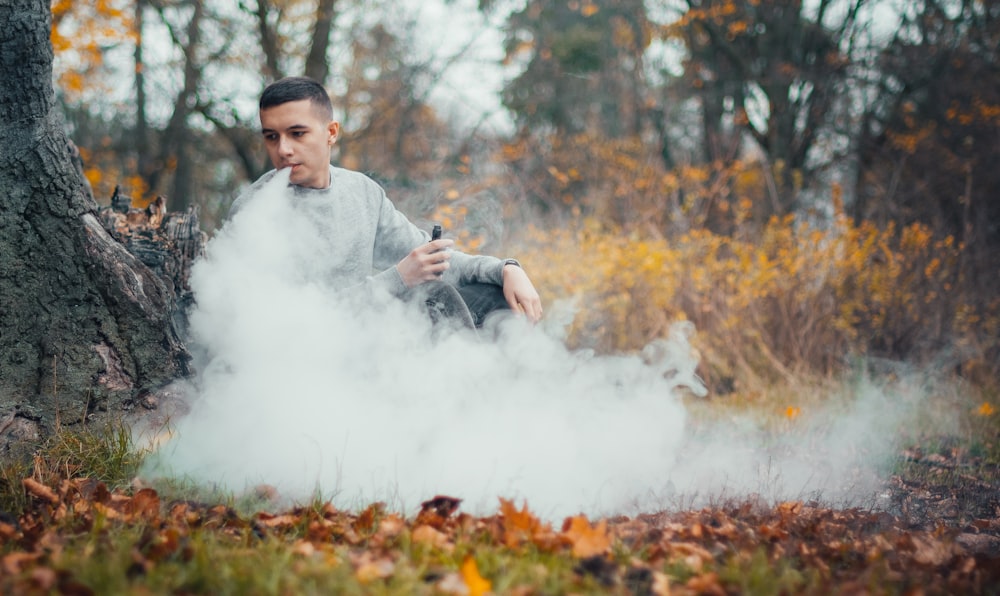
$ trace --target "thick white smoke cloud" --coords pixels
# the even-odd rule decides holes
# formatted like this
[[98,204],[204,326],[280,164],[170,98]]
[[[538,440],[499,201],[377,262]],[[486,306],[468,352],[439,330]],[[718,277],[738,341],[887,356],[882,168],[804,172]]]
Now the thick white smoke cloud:
[[[670,494],[685,505],[703,505],[734,499],[758,498],[767,503],[791,500],[815,500],[831,506],[883,506],[880,498],[903,441],[915,439],[924,423],[931,384],[905,372],[900,378],[894,375],[876,378],[864,376],[818,395],[789,397],[804,405],[793,418],[772,413],[769,419],[755,418],[746,412],[689,426],[672,477]],[[940,429],[954,427],[954,423],[938,412],[934,425]]]
[[250,204],[211,241],[207,257],[197,264],[191,277],[197,305],[191,317],[192,335],[204,359],[189,415],[173,422],[174,436],[150,459],[144,475],[180,477],[238,493],[260,484],[274,485],[285,498],[304,502],[319,493],[341,507],[358,507],[380,499],[407,513],[437,493],[463,498],[465,511],[494,512],[498,497],[525,499],[535,513],[553,518],[582,511],[595,514],[656,510],[673,505],[755,494],[770,500],[832,497],[846,502],[867,496],[878,486],[878,472],[892,454],[898,424],[914,410],[913,399],[872,386],[857,400],[830,400],[795,421],[796,430],[776,437],[745,417],[690,425],[677,386],[700,387],[683,325],[639,356],[605,357],[567,351],[557,331],[562,313],[550,304],[546,324],[532,328],[519,319],[506,320],[495,339],[458,333],[433,340],[428,317],[388,296],[370,296],[362,303],[339,295],[324,284],[325,259],[320,243],[287,194],[287,176],[278,175],[264,191],[267,196]]
[[[238,492],[261,482],[276,486],[284,496],[306,500],[317,491],[348,507],[382,499],[407,511],[437,493],[464,498],[467,510],[493,511],[498,496],[527,500],[541,514],[561,515],[577,511],[611,509],[666,486],[685,425],[685,411],[673,390],[678,383],[694,383],[694,361],[681,333],[659,363],[648,366],[638,357],[600,357],[569,353],[558,338],[514,318],[503,323],[495,340],[461,332],[433,340],[428,318],[389,296],[371,296],[363,305],[342,297],[321,282],[325,256],[284,189],[288,179],[279,175],[265,191],[268,196],[249,205],[211,241],[207,258],[197,264],[191,277],[197,305],[191,317],[192,335],[207,357],[190,414],[175,423],[175,437],[161,449],[148,473],[181,476]],[[665,369],[682,370],[667,380]]]

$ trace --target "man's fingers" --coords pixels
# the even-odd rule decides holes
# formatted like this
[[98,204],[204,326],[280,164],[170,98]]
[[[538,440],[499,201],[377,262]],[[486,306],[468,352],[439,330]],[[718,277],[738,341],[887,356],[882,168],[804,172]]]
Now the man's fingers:
[[527,317],[532,323],[536,323],[541,319],[542,311],[540,300],[533,300],[528,301],[525,305],[522,306]]
[[503,268],[503,292],[509,306],[514,313],[523,314],[532,323],[537,323],[542,315],[541,299],[523,270],[515,265],[509,264]]
[[444,259],[429,266],[427,270],[430,275],[429,280],[437,279],[442,276],[445,271],[450,267],[450,263],[447,262],[447,259]]
[[448,262],[451,257],[451,253],[447,249],[454,242],[448,239],[429,242],[423,249],[423,253],[420,257],[421,266],[424,273],[424,281],[430,281],[440,278],[450,266]]
[[517,314],[524,315],[531,323],[536,323],[541,319],[542,313],[541,302],[539,298],[533,297],[526,299],[516,295],[511,295],[508,300],[511,310]]
[[446,250],[454,245],[454,240],[450,239],[440,239],[438,240],[431,241],[419,247],[418,250],[422,250],[426,254],[431,254]]

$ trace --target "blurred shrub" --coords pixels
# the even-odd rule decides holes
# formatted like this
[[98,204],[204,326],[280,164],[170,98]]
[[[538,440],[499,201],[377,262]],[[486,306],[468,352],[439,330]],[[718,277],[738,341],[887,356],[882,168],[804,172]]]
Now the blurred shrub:
[[523,191],[522,219],[568,221],[575,217],[595,217],[624,226],[640,224],[651,229],[676,233],[702,227],[721,232],[732,232],[734,223],[760,217],[760,211],[767,211],[766,186],[761,164],[754,161],[732,160],[666,169],[662,156],[650,151],[647,143],[641,137],[609,138],[582,133],[570,137],[520,138],[504,147],[497,159],[509,168],[504,184],[521,187]]
[[964,293],[961,269],[964,248],[950,237],[937,238],[920,223],[901,229],[864,223],[857,225],[840,213],[829,228],[820,229],[794,217],[774,218],[757,233],[727,236],[696,228],[671,240],[599,222],[596,218],[582,218],[558,229],[530,229],[518,251],[548,305],[560,299],[574,298],[580,309],[568,333],[570,346],[608,352],[637,350],[665,334],[671,321],[690,319],[698,329],[697,344],[702,353],[702,374],[716,391],[736,388],[741,383],[766,382],[802,374],[832,374],[845,365],[850,357],[867,355],[914,359],[948,355],[948,365],[983,369],[995,379],[1000,327],[1000,300],[982,301]]

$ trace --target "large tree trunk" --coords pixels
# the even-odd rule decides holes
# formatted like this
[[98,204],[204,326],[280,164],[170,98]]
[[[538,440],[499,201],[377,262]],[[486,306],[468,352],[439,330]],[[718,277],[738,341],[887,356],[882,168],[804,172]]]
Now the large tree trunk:
[[61,116],[55,108],[52,84],[50,32],[51,13],[49,0],[0,0],[0,119],[0,381],[0,450],[9,449],[12,433],[44,435],[58,425],[76,424],[99,412],[116,411],[144,391],[154,389],[187,372],[188,355],[171,324],[174,294],[155,274],[109,235],[96,216],[98,208],[73,157],[75,150],[65,133]]

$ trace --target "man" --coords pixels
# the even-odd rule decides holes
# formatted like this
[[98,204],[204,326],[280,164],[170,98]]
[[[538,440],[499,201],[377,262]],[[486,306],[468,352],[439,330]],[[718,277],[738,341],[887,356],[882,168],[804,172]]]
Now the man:
[[231,217],[255,196],[256,191],[287,167],[297,209],[305,209],[329,247],[330,272],[340,288],[366,284],[381,288],[400,298],[425,300],[434,319],[441,315],[480,327],[488,314],[503,307],[523,315],[534,324],[542,315],[541,299],[517,260],[468,255],[452,249],[453,239],[431,239],[396,210],[380,186],[363,174],[330,165],[331,153],[341,126],[334,119],[329,95],[320,83],[305,77],[288,77],[268,85],[259,100],[259,114],[266,151],[275,169],[262,176],[233,205]]

